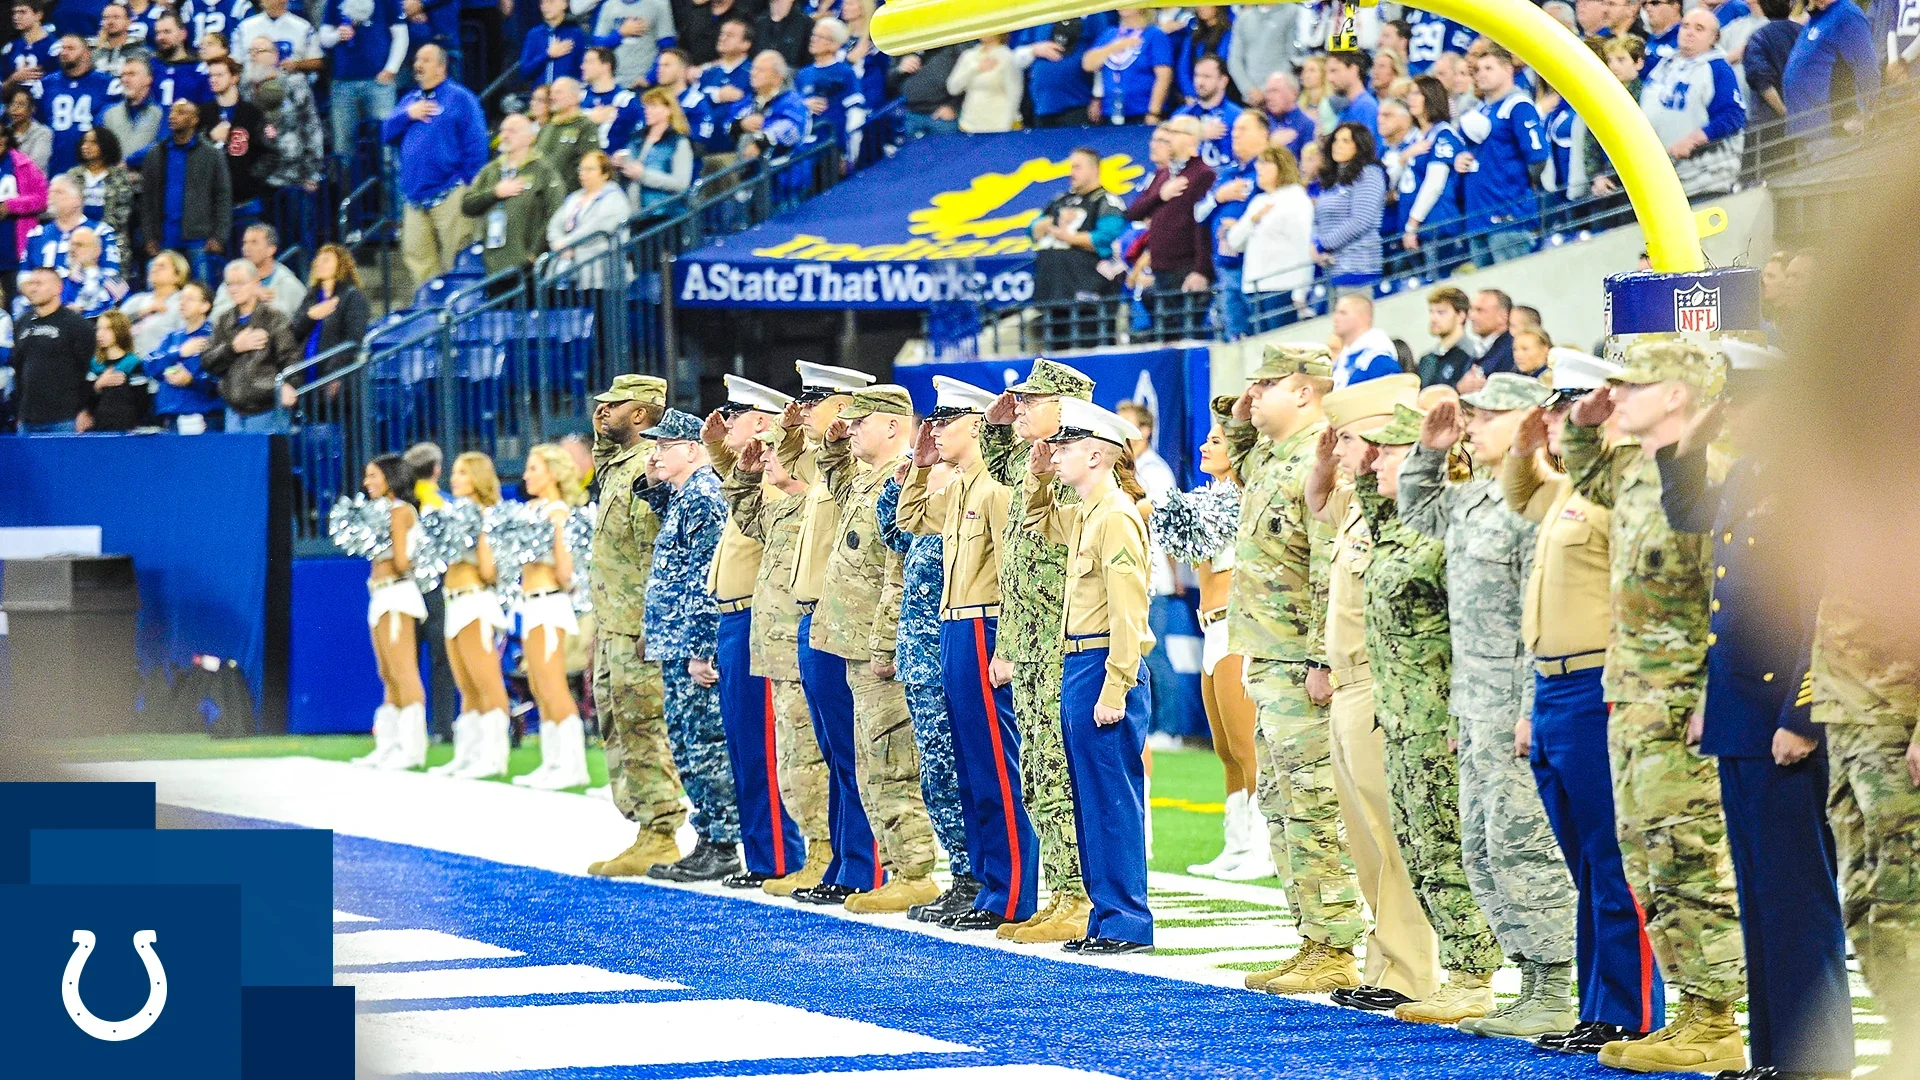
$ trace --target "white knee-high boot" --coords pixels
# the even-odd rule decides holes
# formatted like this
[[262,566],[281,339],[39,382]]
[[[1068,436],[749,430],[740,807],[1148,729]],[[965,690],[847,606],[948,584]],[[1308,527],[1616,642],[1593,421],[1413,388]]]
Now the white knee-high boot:
[[1277,870],[1273,863],[1269,828],[1256,799],[1250,795],[1241,806],[1243,828],[1249,841],[1241,861],[1218,872],[1215,876],[1220,880],[1235,881],[1248,881],[1277,875]]
[[452,775],[462,778],[477,779],[494,777],[506,774],[511,749],[510,740],[510,722],[505,710],[493,710],[474,716],[472,724],[473,750],[465,767]]
[[393,705],[383,704],[375,710],[373,723],[374,749],[368,754],[352,759],[351,764],[365,768],[379,767],[388,755],[393,751],[395,743],[395,724],[398,711]]
[[420,768],[425,764],[428,740],[424,704],[416,704],[401,707],[395,722],[396,732],[396,746],[394,752],[380,764],[381,769],[391,771],[405,771]]
[[478,743],[478,714],[468,711],[458,715],[452,724],[454,755],[450,761],[427,770],[430,775],[458,776],[470,763]]
[[590,779],[586,767],[583,721],[575,714],[543,728],[541,735],[542,766],[533,773],[515,779],[515,783],[542,790],[554,790],[587,785]]
[[1244,791],[1234,791],[1227,796],[1223,818],[1224,845],[1220,854],[1206,863],[1189,866],[1187,872],[1194,875],[1210,877],[1241,862],[1246,854],[1248,842],[1244,804],[1248,802],[1249,794]]

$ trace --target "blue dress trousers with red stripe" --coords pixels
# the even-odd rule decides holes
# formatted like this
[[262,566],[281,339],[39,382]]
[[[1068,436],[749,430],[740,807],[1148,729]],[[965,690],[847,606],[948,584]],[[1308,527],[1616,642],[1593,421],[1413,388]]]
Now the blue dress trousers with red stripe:
[[722,719],[737,796],[745,865],[750,872],[781,877],[798,870],[804,861],[804,839],[782,804],[778,784],[772,685],[768,679],[750,674],[750,609],[720,615],[716,653]]
[[1019,759],[1020,747],[1010,686],[994,687],[988,675],[997,632],[997,617],[944,620],[940,625],[940,652],[972,873],[983,884],[974,906],[1020,922],[1035,914],[1038,883],[1038,844],[1023,801]]
[[822,883],[843,885],[861,891],[871,891],[885,883],[877,845],[859,797],[856,770],[854,705],[844,658],[809,647],[812,613],[804,614],[799,626],[798,656],[801,680],[817,739],[829,771],[828,814],[833,856]]

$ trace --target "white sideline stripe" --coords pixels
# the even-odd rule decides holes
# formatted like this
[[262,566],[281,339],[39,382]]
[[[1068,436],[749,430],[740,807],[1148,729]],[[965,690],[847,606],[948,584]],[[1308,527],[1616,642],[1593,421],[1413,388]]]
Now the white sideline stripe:
[[402,972],[336,972],[335,985],[354,985],[357,1001],[378,1001],[531,996],[536,995],[632,991],[661,991],[686,989],[681,984],[579,964],[514,967],[434,969]]
[[386,929],[334,935],[335,967],[511,958],[525,956],[521,952],[428,929]]
[[934,1068],[874,1068],[857,1072],[838,1070],[834,1072],[779,1072],[770,1076],[755,1076],[754,1080],[911,1080],[1120,1080],[1110,1072],[1088,1072],[1082,1068],[1069,1068],[1062,1065],[966,1065],[966,1067]]
[[1270,922],[1248,924],[1195,927],[1175,927],[1155,926],[1154,943],[1157,947],[1173,949],[1227,949],[1290,945],[1299,943],[1300,937],[1293,927]]
[[658,1065],[800,1057],[826,1057],[966,1052],[973,1047],[781,1005],[730,1000],[565,1005],[371,1013],[357,1017],[358,1057],[386,1074],[452,1073]]
[[375,922],[379,920],[371,917],[335,909],[332,913],[332,920],[334,924],[349,923]]

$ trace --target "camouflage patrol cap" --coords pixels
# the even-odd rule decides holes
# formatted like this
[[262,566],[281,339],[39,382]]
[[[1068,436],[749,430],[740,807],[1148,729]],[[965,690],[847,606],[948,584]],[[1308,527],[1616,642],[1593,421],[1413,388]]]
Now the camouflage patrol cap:
[[1412,444],[1418,440],[1423,422],[1426,414],[1403,404],[1395,404],[1393,418],[1385,427],[1376,431],[1363,433],[1360,437],[1370,443],[1383,446],[1395,446]]
[[1462,403],[1484,411],[1497,412],[1532,408],[1543,404],[1551,395],[1551,390],[1538,379],[1512,372],[1498,372],[1489,377],[1484,387],[1477,391],[1461,395]]
[[661,442],[688,441],[699,441],[703,422],[691,414],[677,409],[667,409],[652,427],[641,433],[641,437]]
[[1610,383],[1649,384],[1670,381],[1684,382],[1709,395],[1718,394],[1725,383],[1727,364],[1726,355],[1717,349],[1678,339],[1664,339],[1632,343],[1626,348],[1621,372],[1609,377]]
[[1330,379],[1332,373],[1332,360],[1330,352],[1324,344],[1309,342],[1289,342],[1265,347],[1261,364],[1248,374],[1248,382],[1284,379],[1294,373]]
[[840,419],[851,422],[871,414],[883,414],[910,417],[914,414],[911,398],[906,388],[893,384],[880,384],[853,392],[850,403],[840,412]]
[[623,374],[615,377],[609,389],[595,397],[596,401],[604,403],[635,401],[643,404],[662,405],[666,403],[667,383],[662,377],[636,374]]
[[1419,388],[1418,375],[1403,373],[1369,380],[1331,392],[1321,402],[1329,425],[1337,430],[1362,419],[1392,416],[1396,405],[1414,406]]
[[1027,379],[1007,388],[1018,394],[1050,395],[1090,400],[1094,384],[1092,379],[1076,369],[1045,358],[1036,359]]

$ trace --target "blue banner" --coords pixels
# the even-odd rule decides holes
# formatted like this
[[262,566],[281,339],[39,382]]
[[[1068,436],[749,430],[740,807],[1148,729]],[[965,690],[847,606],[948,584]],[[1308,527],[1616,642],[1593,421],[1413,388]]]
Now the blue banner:
[[894,157],[864,171],[788,213],[695,251],[674,263],[675,303],[684,306],[775,308],[914,308],[954,301],[1018,304],[1033,298],[1032,224],[1048,201],[1067,190],[1068,160],[1073,149],[1086,145],[1101,153],[1104,186],[1123,198],[1146,172],[1148,128],[1111,126],[930,137],[909,142]]

